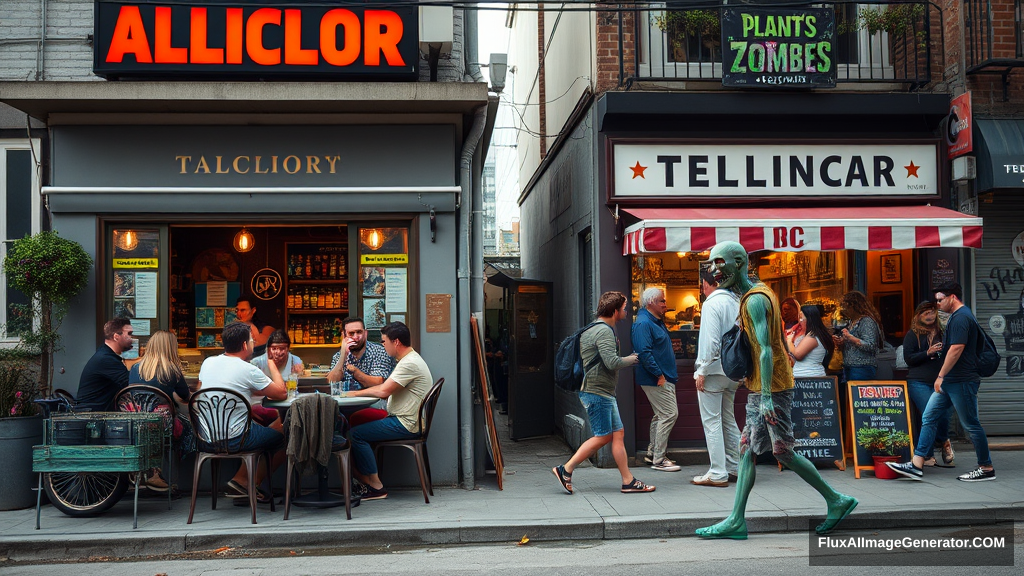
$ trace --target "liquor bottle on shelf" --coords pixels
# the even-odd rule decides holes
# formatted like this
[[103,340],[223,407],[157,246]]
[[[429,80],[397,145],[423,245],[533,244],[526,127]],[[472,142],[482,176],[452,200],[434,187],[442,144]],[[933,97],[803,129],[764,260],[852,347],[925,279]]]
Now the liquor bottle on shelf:
[[349,288],[345,287],[342,292],[342,306],[340,307],[347,309],[349,306],[349,296],[348,289]]
[[347,274],[346,269],[345,259],[342,254],[338,259],[338,278],[342,279],[346,278]]
[[310,308],[310,299],[309,288],[308,286],[304,288],[302,295],[302,305],[299,307],[302,309],[306,309]]
[[305,264],[304,277],[307,279],[313,279],[312,272],[312,257],[309,255],[305,255]]
[[296,255],[296,264],[295,277],[298,279],[303,279],[305,276],[305,267],[304,260],[302,255]]
[[294,288],[289,288],[286,298],[286,308],[294,308],[293,304],[294,304]]
[[333,279],[337,279],[337,254],[331,254],[330,257],[329,274],[329,278],[333,280]]
[[326,300],[324,290],[323,288],[317,288],[318,296],[318,301],[317,307],[321,309],[326,308]]
[[333,291],[333,297],[332,299],[334,304],[333,309],[338,309],[343,308],[342,303],[341,291],[337,287]]

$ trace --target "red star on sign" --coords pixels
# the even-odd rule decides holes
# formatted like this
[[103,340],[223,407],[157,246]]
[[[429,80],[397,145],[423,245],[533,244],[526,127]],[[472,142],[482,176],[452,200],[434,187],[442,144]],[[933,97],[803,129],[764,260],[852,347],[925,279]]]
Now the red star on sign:
[[908,171],[907,177],[912,176],[919,179],[918,170],[921,166],[917,166],[912,162],[908,165],[903,167]]
[[633,172],[632,180],[638,177],[645,179],[644,171],[648,168],[642,165],[637,161],[635,166],[630,168]]

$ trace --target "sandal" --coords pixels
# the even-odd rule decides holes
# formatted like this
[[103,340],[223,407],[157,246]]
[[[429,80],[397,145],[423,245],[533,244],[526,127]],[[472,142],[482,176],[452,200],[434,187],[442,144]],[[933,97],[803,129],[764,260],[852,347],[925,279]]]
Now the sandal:
[[573,494],[572,479],[571,473],[566,472],[563,464],[553,468],[552,471],[558,479],[563,488],[569,494]]
[[[245,502],[248,498],[249,494],[247,488],[240,485],[237,481],[232,480],[228,482],[226,493],[225,495],[229,498]],[[271,501],[270,496],[258,487],[256,490],[256,499],[258,504],[269,504]]]
[[622,485],[621,490],[622,493],[642,493],[655,491],[655,487],[644,483],[634,477],[630,483]]

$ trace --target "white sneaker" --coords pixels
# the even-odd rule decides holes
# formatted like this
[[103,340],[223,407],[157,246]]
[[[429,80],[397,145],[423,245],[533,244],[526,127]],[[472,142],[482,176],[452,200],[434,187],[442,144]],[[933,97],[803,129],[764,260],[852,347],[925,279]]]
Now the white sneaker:
[[681,470],[681,467],[670,460],[666,458],[663,458],[651,465],[652,469],[656,470],[669,472],[673,472]]

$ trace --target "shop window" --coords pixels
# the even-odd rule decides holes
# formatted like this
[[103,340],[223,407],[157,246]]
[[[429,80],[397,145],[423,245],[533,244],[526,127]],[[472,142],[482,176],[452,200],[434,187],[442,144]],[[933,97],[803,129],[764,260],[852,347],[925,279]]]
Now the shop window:
[[363,227],[358,230],[359,246],[359,272],[358,281],[360,304],[353,312],[363,318],[366,330],[379,339],[379,329],[391,322],[409,323],[408,293],[409,289],[409,229],[404,227]]
[[[708,257],[708,252],[678,252],[634,255],[631,262],[631,287],[634,312],[638,311],[641,296],[646,289],[659,288],[665,290],[668,307],[665,322],[670,332],[677,359],[695,359],[701,307],[706,295],[701,293],[700,274],[701,267]],[[814,304],[822,306],[825,317],[834,316],[843,294],[852,289],[850,268],[851,260],[849,251],[827,252],[806,251],[802,252],[763,252],[750,255],[750,276],[753,281],[762,281],[774,290],[780,301],[789,297],[795,298],[801,305]]]
[[108,316],[112,318],[129,318],[136,338],[135,346],[123,355],[125,359],[136,359],[151,333],[160,328],[159,300],[160,288],[161,231],[158,229],[119,225],[111,228],[109,239],[110,254]]
[[[10,242],[41,231],[38,187],[38,173],[34,168],[37,155],[33,154],[32,146],[38,152],[39,140],[0,140],[0,223],[0,263],[5,259]],[[19,332],[31,329],[24,315],[18,312],[18,306],[29,306],[29,300],[26,295],[10,287],[0,268],[0,341],[14,342]]]

